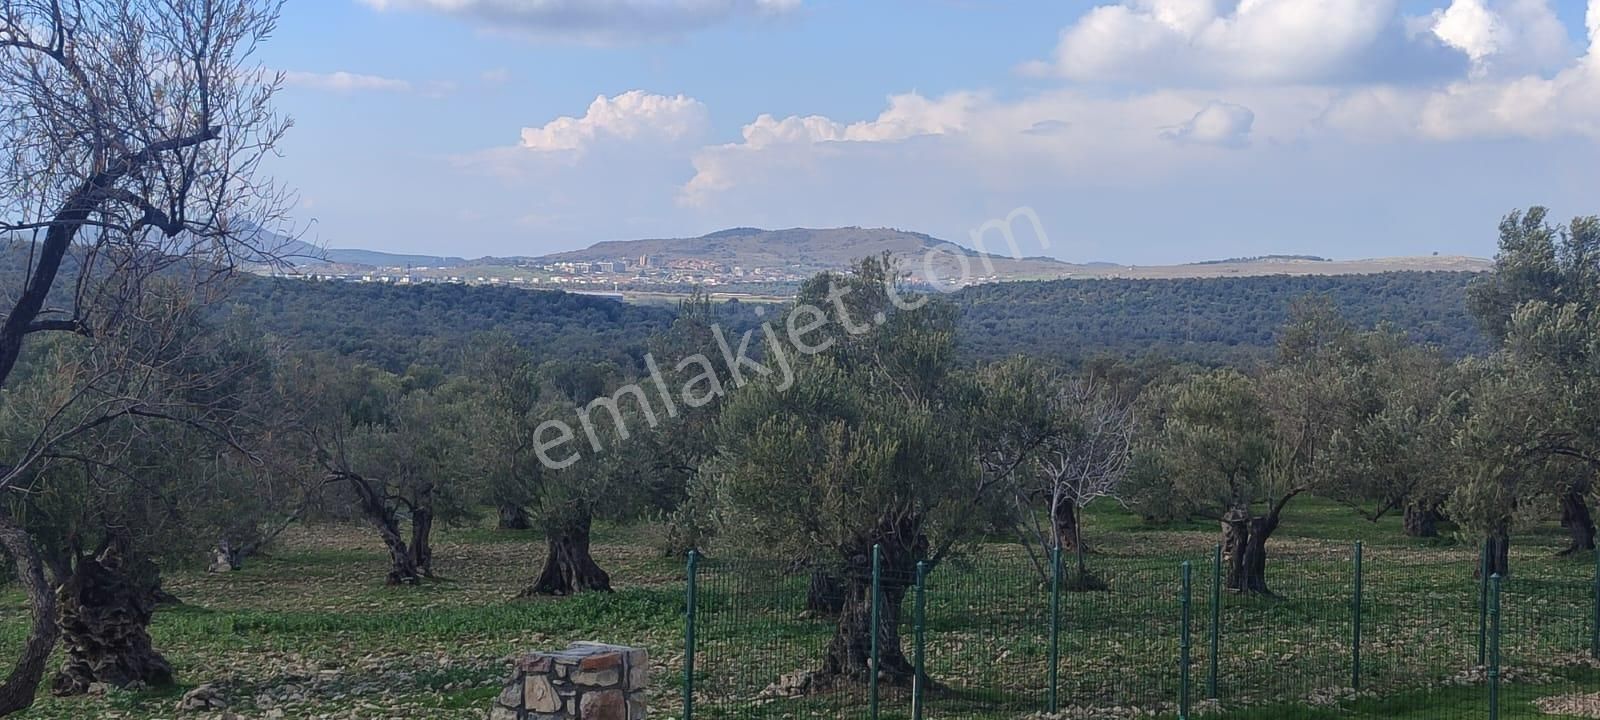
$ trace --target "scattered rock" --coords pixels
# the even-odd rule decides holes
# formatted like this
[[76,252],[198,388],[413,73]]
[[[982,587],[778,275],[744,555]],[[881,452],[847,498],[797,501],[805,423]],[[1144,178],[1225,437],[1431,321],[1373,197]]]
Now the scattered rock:
[[768,686],[760,693],[759,698],[786,698],[801,697],[810,693],[818,684],[815,671],[797,670],[780,676],[778,681]]
[[195,711],[219,709],[227,708],[228,704],[220,692],[213,684],[203,684],[184,694],[178,705],[179,711]]

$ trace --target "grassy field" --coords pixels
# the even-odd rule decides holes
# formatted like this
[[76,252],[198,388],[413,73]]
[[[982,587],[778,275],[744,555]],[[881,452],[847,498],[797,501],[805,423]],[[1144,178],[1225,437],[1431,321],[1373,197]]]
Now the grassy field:
[[[25,718],[216,718],[220,713],[178,713],[181,692],[202,683],[217,684],[237,715],[246,718],[482,718],[515,653],[587,639],[647,646],[652,656],[655,717],[677,716],[681,691],[683,567],[652,550],[653,527],[601,529],[596,554],[613,575],[617,593],[532,601],[513,600],[544,555],[537,536],[468,527],[441,532],[434,565],[446,577],[420,588],[385,588],[382,548],[362,527],[313,526],[294,529],[271,554],[228,576],[169,570],[167,585],[185,604],[160,611],[151,632],[178,672],[180,688],[72,699],[44,698]],[[1269,580],[1283,599],[1257,600],[1221,595],[1217,687],[1223,717],[1244,719],[1349,717],[1486,718],[1481,672],[1476,672],[1478,606],[1474,548],[1449,541],[1408,541],[1394,522],[1366,523],[1340,507],[1312,501],[1295,506],[1273,544]],[[1192,684],[1196,708],[1208,709],[1211,549],[1217,534],[1208,524],[1153,530],[1110,508],[1091,513],[1092,568],[1111,584],[1108,592],[1065,594],[1062,606],[1059,698],[1069,717],[1131,717],[1132,709],[1170,715],[1177,697],[1182,560],[1192,561]],[[927,584],[927,665],[943,687],[929,699],[928,717],[1021,717],[1045,708],[1048,684],[1048,588],[1019,546],[998,544],[934,571]],[[860,693],[758,698],[780,675],[816,668],[832,625],[800,610],[805,579],[783,574],[777,566],[718,557],[702,573],[697,717],[801,717],[817,714],[862,716]],[[1592,613],[1593,558],[1555,559],[1560,530],[1545,527],[1517,539],[1512,579],[1503,591],[1503,662],[1509,675],[1500,718],[1542,718],[1531,701],[1551,694],[1600,691],[1600,673],[1584,661]],[[1362,694],[1351,688],[1351,540],[1365,541]],[[0,594],[0,650],[11,653],[23,639],[27,614],[19,593]],[[906,717],[909,701],[902,692],[884,691],[883,717]],[[910,601],[903,628],[910,652]]]

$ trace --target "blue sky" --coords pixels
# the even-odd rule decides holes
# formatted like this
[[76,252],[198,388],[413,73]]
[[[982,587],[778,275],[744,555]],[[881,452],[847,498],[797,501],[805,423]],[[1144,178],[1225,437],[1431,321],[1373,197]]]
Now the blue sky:
[[1310,253],[1343,258],[1432,253],[1492,255],[1496,219],[1511,208],[1544,203],[1562,217],[1600,211],[1600,45],[1600,0],[1134,0],[1087,2],[959,0],[293,0],[260,61],[288,76],[279,104],[297,123],[271,170],[303,195],[296,213],[314,239],[333,246],[466,255],[535,255],[611,239],[694,235],[730,226],[892,226],[967,242],[969,231],[1020,206],[1035,209],[1050,243],[1029,250],[1077,261],[1104,260],[1150,264],[1268,253]]

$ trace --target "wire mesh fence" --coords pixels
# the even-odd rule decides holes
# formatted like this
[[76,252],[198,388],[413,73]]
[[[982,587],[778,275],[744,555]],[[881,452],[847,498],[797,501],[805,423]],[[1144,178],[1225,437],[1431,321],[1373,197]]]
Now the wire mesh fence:
[[690,557],[683,714],[687,718],[1004,718],[1038,716],[1070,718],[1205,717],[1249,719],[1394,718],[1484,719],[1600,717],[1600,562],[1563,562],[1505,579],[1409,550],[1292,544],[1273,553],[1264,593],[1234,591],[1243,581],[1219,548],[1190,559],[1097,557],[1083,569],[1073,559],[1018,553],[963,557],[937,565],[889,566],[874,553],[840,570],[801,563]]

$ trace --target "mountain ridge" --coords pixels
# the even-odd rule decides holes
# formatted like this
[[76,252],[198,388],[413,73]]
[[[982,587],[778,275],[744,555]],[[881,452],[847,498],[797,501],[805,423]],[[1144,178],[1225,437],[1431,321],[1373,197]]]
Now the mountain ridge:
[[932,274],[939,277],[970,277],[974,271],[984,273],[977,282],[1098,277],[1137,278],[1215,277],[1279,274],[1358,274],[1410,270],[1484,271],[1493,264],[1487,259],[1461,255],[1439,255],[1341,259],[1302,254],[1277,254],[1152,265],[1139,265],[1102,261],[1072,262],[1044,256],[1013,257],[989,253],[919,232],[899,229],[849,226],[832,228],[789,228],[772,230],[750,227],[731,227],[694,237],[604,240],[583,248],[539,255],[488,256],[468,258],[341,248],[320,249],[301,243],[325,263],[296,263],[308,267],[324,264],[377,268],[433,268],[500,267],[571,263],[626,261],[631,268],[647,262],[656,267],[697,263],[745,269],[764,268],[804,275],[842,270],[861,257],[886,253],[908,260],[913,275]]

